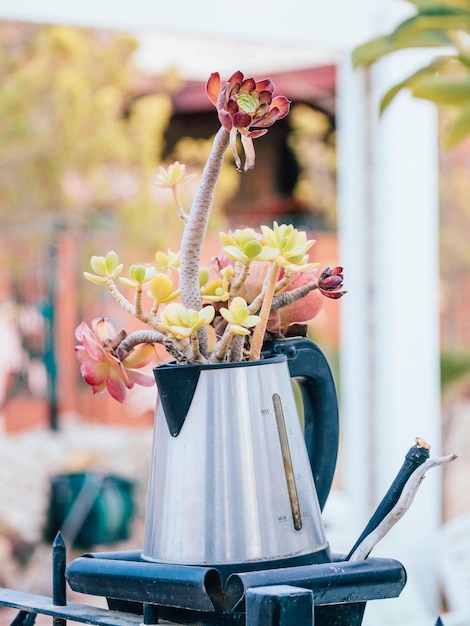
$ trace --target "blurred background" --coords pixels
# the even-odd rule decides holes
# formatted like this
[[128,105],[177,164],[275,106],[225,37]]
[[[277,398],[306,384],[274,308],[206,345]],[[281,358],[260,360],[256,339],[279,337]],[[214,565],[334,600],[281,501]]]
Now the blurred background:
[[[74,352],[76,325],[105,313],[117,328],[130,325],[106,292],[81,278],[91,255],[116,250],[124,264],[152,262],[156,250],[178,249],[182,228],[168,192],[153,185],[158,166],[178,160],[199,175],[219,122],[205,91],[205,81],[213,70],[226,78],[237,69],[259,78],[270,75],[278,92],[292,100],[291,114],[256,142],[257,167],[241,176],[228,158],[218,187],[205,260],[218,253],[218,230],[288,221],[316,238],[313,257],[324,265],[344,265],[347,295],[340,303],[328,300],[308,331],[328,355],[338,386],[343,427],[339,468],[325,518],[333,550],[347,552],[393,478],[416,435],[430,440],[433,454],[457,452],[459,460],[424,483],[408,523],[394,529],[394,539],[385,548],[386,556],[400,558],[413,577],[401,598],[388,606],[378,621],[370,607],[370,623],[429,624],[439,610],[463,608],[448,592],[449,582],[435,560],[452,527],[463,536],[461,554],[469,554],[467,529],[470,501],[468,486],[470,429],[470,250],[469,245],[470,141],[445,150],[440,139],[448,123],[445,112],[403,96],[385,120],[379,120],[377,103],[381,87],[415,62],[412,52],[376,69],[351,69],[351,48],[398,22],[409,9],[406,3],[394,0],[379,3],[361,2],[353,10],[344,3],[301,2],[288,27],[284,8],[269,4],[236,25],[214,4],[196,14],[190,6],[177,17],[136,11],[124,2],[109,12],[86,3],[67,9],[51,1],[39,8],[25,1],[0,12],[0,585],[38,593],[49,592],[48,549],[56,527],[54,498],[61,494],[67,516],[87,481],[97,488],[101,498],[67,523],[71,551],[107,545],[141,547],[155,398],[155,389],[134,389],[123,407],[108,397],[94,397],[82,381]],[[188,208],[198,179],[182,187],[182,202]],[[458,582],[470,580],[468,566]]]

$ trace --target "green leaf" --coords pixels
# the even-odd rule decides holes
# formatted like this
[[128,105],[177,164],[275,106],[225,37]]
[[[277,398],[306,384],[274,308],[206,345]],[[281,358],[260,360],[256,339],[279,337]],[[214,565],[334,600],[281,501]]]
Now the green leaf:
[[462,109],[461,113],[457,117],[444,140],[444,144],[446,148],[451,148],[455,146],[470,135],[470,105]]
[[407,0],[412,4],[418,8],[421,13],[423,13],[436,7],[440,7],[444,6],[452,9],[453,8],[459,10],[470,10],[470,0],[439,0],[439,3],[435,0]]
[[419,16],[444,16],[455,15],[470,14],[470,4],[467,3],[467,6],[463,7],[456,6],[452,6],[451,3],[441,2],[432,2],[427,5],[419,10]]
[[470,77],[463,81],[456,82],[446,78],[432,77],[420,77],[419,79],[412,82],[411,87],[413,96],[429,100],[440,106],[458,106],[470,102]]
[[399,92],[403,89],[407,87],[407,80],[406,80],[394,86],[385,93],[380,102],[380,114],[382,114]]
[[372,64],[389,53],[406,48],[423,47],[448,47],[452,40],[446,35],[439,31],[431,31],[427,32],[419,32],[405,39],[396,40],[391,36],[380,37],[372,40],[355,48],[352,54],[352,61],[354,67]]
[[395,39],[406,38],[416,33],[424,31],[437,31],[443,34],[450,31],[466,31],[470,30],[470,12],[459,11],[448,14],[439,14],[427,15],[419,14],[402,22],[390,36]]
[[456,61],[460,63],[465,66],[465,67],[470,69],[470,54],[464,49],[459,47],[457,48],[458,56],[456,57]]
[[395,85],[387,91],[381,99],[380,108],[381,115],[384,111],[399,92],[403,89],[408,88],[412,89],[413,85],[428,76],[432,76],[440,69],[448,63],[450,57],[444,56],[436,58],[427,66],[418,70],[399,83]]

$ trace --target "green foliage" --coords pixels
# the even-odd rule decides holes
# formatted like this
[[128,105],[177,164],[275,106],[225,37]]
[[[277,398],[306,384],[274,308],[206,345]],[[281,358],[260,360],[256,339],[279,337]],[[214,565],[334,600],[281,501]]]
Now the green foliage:
[[95,213],[118,213],[124,205],[132,216],[128,220],[144,229],[143,220],[136,220],[135,214],[141,209],[144,215],[150,204],[151,177],[160,158],[163,145],[163,134],[171,113],[169,98],[163,95],[135,98],[134,85],[136,71],[131,61],[138,42],[127,35],[60,26],[39,26],[28,24],[0,22],[0,163],[0,224],[3,233],[18,237],[47,234],[53,221],[84,224],[90,223]]
[[322,215],[329,226],[334,227],[336,223],[337,209],[336,166],[336,137],[330,121],[326,115],[304,104],[296,104],[291,109],[289,117],[289,123],[292,130],[288,141],[289,145],[301,167],[301,172],[294,191],[295,197],[303,204],[314,208],[315,213]]
[[441,356],[441,388],[444,393],[446,391],[454,385],[470,377],[470,352],[466,351],[449,350],[442,353]]
[[411,48],[446,48],[446,54],[436,56],[431,62],[390,89],[383,97],[381,103],[382,112],[402,89],[408,89],[414,97],[425,99],[453,111],[453,121],[445,138],[445,146],[450,147],[455,146],[470,134],[470,54],[468,46],[470,31],[470,0],[409,0],[417,9],[416,14],[402,22],[391,33],[368,42],[356,48],[353,53],[353,66],[367,66],[396,51]]

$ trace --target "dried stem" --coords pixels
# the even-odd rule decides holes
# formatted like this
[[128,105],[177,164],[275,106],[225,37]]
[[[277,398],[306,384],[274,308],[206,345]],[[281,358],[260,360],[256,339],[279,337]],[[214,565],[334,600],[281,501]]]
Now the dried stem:
[[184,224],[186,224],[188,220],[189,216],[188,215],[185,211],[181,203],[179,195],[178,187],[175,183],[172,187],[173,196],[178,216],[183,220]]
[[305,297],[309,293],[313,290],[318,288],[318,284],[317,280],[312,282],[301,286],[297,288],[290,291],[281,293],[273,298],[271,310],[277,310],[295,302]]
[[277,264],[273,263],[270,268],[266,279],[263,303],[259,314],[260,316],[260,321],[255,328],[252,339],[249,360],[259,360],[263,342],[271,309],[272,300],[275,292],[280,270],[280,268]]
[[411,505],[426,472],[431,468],[445,464],[456,459],[458,455],[452,454],[447,456],[429,459],[419,466],[411,475],[406,483],[396,504],[378,526],[368,535],[364,539],[352,554],[349,560],[354,561],[365,559],[376,545],[402,517]]
[[422,438],[417,437],[415,445],[410,448],[405,456],[403,463],[395,478],[364,529],[345,559],[348,560],[362,542],[382,521],[387,516],[398,501],[404,488],[412,473],[416,471],[417,467],[429,459],[430,451],[431,446]]
[[137,314],[135,308],[119,290],[116,285],[114,281],[110,278],[108,278],[106,283],[111,294],[118,304],[127,312],[134,317]]

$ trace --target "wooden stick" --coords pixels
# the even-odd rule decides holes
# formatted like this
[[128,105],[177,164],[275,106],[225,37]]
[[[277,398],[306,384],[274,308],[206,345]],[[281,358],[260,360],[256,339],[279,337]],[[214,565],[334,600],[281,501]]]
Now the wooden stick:
[[266,279],[264,293],[264,298],[260,313],[260,320],[253,333],[250,351],[250,360],[259,360],[269,317],[271,310],[271,305],[280,272],[280,268],[277,264],[273,263],[269,269]]
[[366,537],[377,527],[396,504],[401,494],[406,483],[417,467],[429,459],[430,455],[430,446],[426,441],[421,438],[416,438],[416,443],[407,453],[403,463],[394,480],[373,514],[368,523],[345,559],[349,560],[350,557]]
[[411,505],[426,472],[430,469],[450,462],[456,459],[458,455],[452,454],[434,459],[429,459],[419,466],[411,475],[406,483],[396,504],[382,521],[359,545],[350,557],[351,561],[365,560],[375,546],[403,516]]

